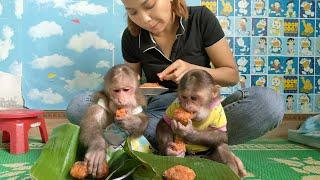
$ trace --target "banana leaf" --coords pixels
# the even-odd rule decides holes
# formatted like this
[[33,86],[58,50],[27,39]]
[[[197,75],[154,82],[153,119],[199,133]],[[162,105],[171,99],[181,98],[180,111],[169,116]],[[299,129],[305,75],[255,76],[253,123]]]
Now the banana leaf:
[[69,172],[72,166],[76,159],[78,145],[79,141],[78,139],[80,130],[79,126],[71,124],[64,124],[54,129],[52,135],[47,143],[44,147],[38,159],[31,169],[30,173],[33,178],[41,180],[45,179],[46,180],[66,179],[70,179]]
[[235,179],[236,180],[240,179],[229,167],[224,164],[219,163],[209,160],[201,158],[191,157],[181,158],[177,157],[161,156],[153,154],[143,153],[131,150],[131,146],[129,141],[127,140],[124,148],[127,153],[133,158],[140,161],[144,166],[140,166],[134,173],[133,176],[134,179],[162,179],[162,175],[164,171],[175,165],[183,165],[188,167],[194,170],[196,174],[196,179],[208,179],[212,180],[217,179],[219,180],[224,179],[231,180]]

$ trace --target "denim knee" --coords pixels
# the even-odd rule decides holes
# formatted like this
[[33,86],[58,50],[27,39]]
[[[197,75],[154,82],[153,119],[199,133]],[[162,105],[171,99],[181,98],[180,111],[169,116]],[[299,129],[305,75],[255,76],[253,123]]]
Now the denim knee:
[[284,116],[285,110],[285,105],[283,97],[279,94],[275,92],[271,89],[270,88],[256,87],[252,87],[252,88],[255,92],[255,98],[257,98],[256,101],[262,103],[264,108],[264,112],[268,113],[270,123],[274,124],[273,128],[277,127],[281,122]]

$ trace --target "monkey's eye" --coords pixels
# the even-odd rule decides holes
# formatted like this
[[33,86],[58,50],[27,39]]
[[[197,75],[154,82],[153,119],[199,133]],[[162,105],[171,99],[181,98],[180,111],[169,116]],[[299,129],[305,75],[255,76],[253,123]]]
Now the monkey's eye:
[[194,101],[198,100],[197,99],[197,97],[195,96],[191,96],[191,100]]
[[119,89],[115,89],[113,90],[115,93],[119,93],[121,91]]
[[181,96],[182,99],[186,100],[187,98],[187,96]]
[[124,89],[122,90],[126,92],[130,90],[130,88],[124,88]]

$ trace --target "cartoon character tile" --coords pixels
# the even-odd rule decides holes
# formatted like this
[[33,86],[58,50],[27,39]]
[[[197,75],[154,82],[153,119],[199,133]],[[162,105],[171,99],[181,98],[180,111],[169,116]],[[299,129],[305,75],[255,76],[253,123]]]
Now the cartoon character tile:
[[266,16],[268,15],[267,6],[268,6],[267,4],[267,0],[252,0],[252,15],[255,16]]
[[315,75],[320,75],[320,57],[316,57],[315,60]]
[[242,74],[250,74],[250,56],[235,56],[238,67],[239,72]]
[[284,95],[285,105],[286,113],[292,113],[297,112],[297,106],[298,102],[297,99],[297,95],[293,94],[284,94],[283,97]]
[[288,56],[298,56],[298,39],[293,37],[284,37],[286,38],[282,38],[282,42],[286,43],[284,45],[283,54],[287,55]]
[[288,0],[285,5],[286,5],[285,7],[284,14],[286,18],[293,18],[298,17],[299,7],[299,0]]
[[205,6],[210,10],[216,15],[217,13],[217,0],[201,0],[201,5],[204,6]]
[[314,37],[315,35],[315,20],[313,19],[301,19],[300,22],[300,36],[305,37]]
[[315,76],[315,92],[316,94],[320,94],[320,76]]
[[284,79],[284,86],[283,84],[284,89],[284,93],[297,93],[298,91],[298,76],[285,76],[283,77]]
[[308,93],[306,94],[314,93],[314,76],[299,76],[299,93]]
[[251,40],[251,54],[256,55],[267,55],[267,51],[268,47],[267,44],[268,40],[267,42],[267,37],[252,37]]
[[268,27],[268,31],[269,29],[268,34],[270,36],[283,36],[284,34],[284,22],[282,18],[269,18]]
[[251,18],[247,17],[235,17],[235,35],[238,36],[250,36],[251,34],[251,29],[252,25],[251,24]]
[[314,111],[316,112],[320,112],[320,95],[316,94],[315,96],[315,100]]
[[235,54],[238,55],[250,55],[250,37],[236,37],[235,40]]
[[315,38],[311,37],[306,37],[304,38],[299,38],[299,48],[300,56],[313,56],[314,54],[314,44]]
[[266,18],[252,18],[252,35],[255,36],[267,36],[267,32],[268,26],[267,28],[268,19]]
[[[316,35],[317,37],[320,37],[320,19],[318,19],[316,21],[315,27],[316,27]],[[320,7],[319,8],[320,9]],[[319,11],[320,11],[320,10]],[[319,13],[320,13],[320,12]]]
[[298,111],[301,113],[309,113],[313,111],[313,100],[311,95],[307,94],[299,94],[298,97]]
[[269,0],[269,17],[283,17],[284,15],[285,10],[285,6],[286,6],[284,2],[279,0]]
[[281,55],[283,51],[285,45],[284,44],[283,40],[279,37],[269,37],[268,40],[269,40],[268,44],[269,48],[268,47],[269,51],[269,54],[277,55]]
[[299,26],[299,20],[297,19],[284,19],[284,36],[298,36]]
[[220,90],[221,93],[224,94],[232,94],[234,92],[234,88],[232,87],[221,87]]
[[233,36],[234,23],[234,19],[229,17],[223,16],[219,16],[218,19],[222,29],[224,32],[226,36]]
[[316,4],[317,2],[316,6],[317,14],[316,12],[316,17],[319,18],[320,18],[320,0],[317,0]]
[[298,57],[283,57],[285,58],[284,73],[286,75],[296,75],[298,72]]
[[314,58],[312,57],[299,57],[299,74],[302,75],[314,75]]
[[255,86],[266,87],[267,83],[267,75],[251,75],[251,86]]
[[317,56],[320,56],[320,37],[318,37],[314,39],[316,39],[315,51],[315,55]]
[[267,56],[251,56],[251,73],[254,74],[267,74]]
[[249,88],[251,85],[251,80],[250,75],[244,74],[240,74],[239,81],[239,83],[235,86],[235,90],[243,89],[245,88]]
[[275,92],[281,94],[279,93],[283,93],[284,89],[284,79],[282,75],[268,75],[268,84],[267,86],[273,90]]
[[235,16],[251,16],[251,0],[237,0],[239,1],[235,1]]
[[284,72],[285,63],[284,61],[284,57],[278,56],[269,56],[268,59],[268,73],[271,74],[283,74]]
[[234,38],[232,37],[226,37],[227,43],[228,41],[229,47],[230,47],[232,52],[234,52]]
[[303,18],[314,18],[315,16],[315,3],[314,5],[315,1],[313,0],[300,0],[300,17]]
[[219,0],[218,2],[218,6],[219,12],[217,13],[221,16],[233,16],[234,14],[234,1],[232,0]]

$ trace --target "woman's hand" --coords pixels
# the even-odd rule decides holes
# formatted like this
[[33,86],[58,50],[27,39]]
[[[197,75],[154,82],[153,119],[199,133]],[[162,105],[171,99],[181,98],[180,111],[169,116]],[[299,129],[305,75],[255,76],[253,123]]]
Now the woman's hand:
[[193,69],[196,69],[197,67],[197,65],[191,64],[180,59],[178,59],[164,70],[160,73],[157,74],[160,80],[171,80],[177,83],[179,83],[180,80],[184,74]]

